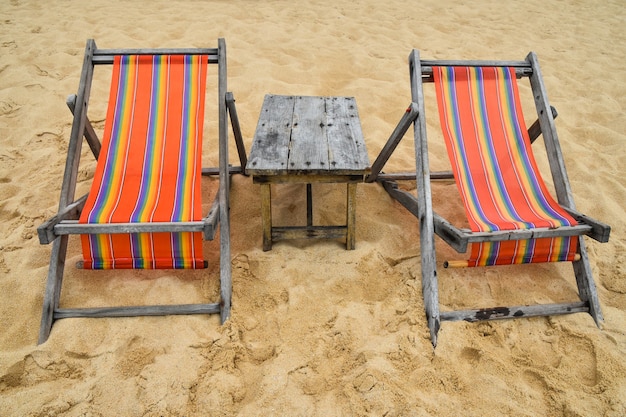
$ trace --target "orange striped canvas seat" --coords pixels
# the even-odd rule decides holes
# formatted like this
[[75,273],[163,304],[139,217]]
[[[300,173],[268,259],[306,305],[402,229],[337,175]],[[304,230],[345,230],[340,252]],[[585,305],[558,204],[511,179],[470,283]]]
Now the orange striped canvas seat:
[[[435,66],[433,70],[441,124],[447,150],[455,180],[463,201],[466,214],[472,231],[481,232],[528,229],[545,227],[554,229],[564,226],[572,226],[578,224],[551,196],[542,178],[530,147],[530,141],[523,117],[515,72],[512,67],[453,67]],[[481,266],[536,262],[572,261],[576,254],[578,240],[574,237],[553,237],[536,239],[473,243],[468,266]]]
[[[107,116],[102,145],[91,190],[80,218],[81,223],[183,222],[201,220],[201,164],[207,58],[199,55],[124,55],[115,57]],[[130,268],[199,268],[205,266],[202,254],[202,234],[198,232],[148,233],[82,235],[84,267],[90,269]]]

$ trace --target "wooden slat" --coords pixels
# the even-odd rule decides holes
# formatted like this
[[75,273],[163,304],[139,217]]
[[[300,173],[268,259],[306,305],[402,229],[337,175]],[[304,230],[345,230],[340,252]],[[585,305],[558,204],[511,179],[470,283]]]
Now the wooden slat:
[[363,182],[363,174],[357,175],[334,175],[319,173],[313,173],[310,175],[293,175],[289,174],[275,175],[259,175],[253,176],[253,183],[257,184],[300,183],[340,183]]
[[125,49],[96,49],[94,52],[94,56],[123,55],[210,55],[218,57],[218,48],[127,48]]
[[296,97],[294,105],[290,145],[287,169],[293,174],[302,173],[311,174],[329,170],[329,147],[327,129],[326,100],[322,97]]
[[179,222],[160,222],[138,223],[126,223],[90,224],[80,223],[75,220],[66,220],[59,223],[54,226],[54,232],[56,236],[75,234],[118,234],[141,233],[151,233],[168,232],[172,233],[185,232],[204,232],[208,225],[210,228],[219,217],[214,217],[218,214],[214,211],[211,217],[207,217],[206,220],[201,221]]
[[418,103],[418,117],[415,124],[414,139],[417,179],[416,183],[418,204],[417,215],[419,221],[422,276],[422,287],[425,307],[432,343],[435,347],[437,343],[437,336],[440,326],[438,295],[438,285],[436,267],[436,259],[434,239],[434,227],[431,188],[429,174],[429,164],[428,145],[425,116],[425,104],[423,92],[422,68],[420,61],[419,51],[413,50],[409,58],[412,103]]
[[[101,144],[95,131],[89,119],[85,113],[85,127],[84,136],[96,160],[98,159],[100,152],[101,148]],[[77,96],[74,94],[68,96],[66,100],[66,104],[72,113],[73,114],[75,110]]]
[[355,248],[356,236],[356,195],[357,183],[349,183],[347,186],[347,195],[346,204],[347,208],[346,213],[346,223],[347,227],[346,240],[346,250],[352,250]]
[[359,116],[355,99],[352,97],[328,97],[325,99],[326,107],[326,123],[327,127],[326,131],[328,144],[328,159],[330,163],[329,170],[334,173],[359,170],[369,170],[369,160],[366,147],[364,141]]
[[66,207],[73,201],[76,187],[82,144],[82,139],[85,133],[86,117],[93,76],[93,53],[97,48],[94,40],[88,40],[86,47],[85,52],[75,107],[73,114],[73,120],[68,147],[68,152],[63,180],[59,205],[59,211]]
[[285,226],[281,227],[272,227],[272,240],[276,241],[280,240],[321,238],[326,239],[341,238],[345,238],[347,233],[347,226]]
[[465,321],[472,322],[488,320],[494,320],[511,319],[523,317],[546,316],[550,316],[583,312],[589,312],[589,307],[587,302],[575,302],[571,303],[549,304],[526,306],[520,306],[500,307],[469,310],[441,312],[441,321]]
[[[220,168],[218,167],[205,167],[207,168],[202,168],[202,175],[207,176],[215,176],[220,174]],[[243,174],[245,169],[240,166],[230,166],[229,165],[228,170],[229,175],[238,174]]]
[[42,313],[38,338],[38,344],[42,344],[48,339],[54,320],[54,311],[58,308],[59,304],[62,283],[69,238],[66,236],[62,236],[53,242],[48,273],[44,295],[42,309]]
[[203,229],[204,236],[204,240],[213,240],[217,230],[218,225],[220,218],[220,204],[219,197],[216,196],[208,213],[206,217],[202,221],[204,225],[204,231]]
[[575,210],[566,207],[562,207],[579,223],[588,225],[592,228],[590,232],[586,233],[588,236],[602,243],[608,242],[610,237],[611,227],[604,223],[590,217],[586,215],[582,214]]
[[289,154],[289,143],[295,98],[291,96],[266,95],[264,101],[259,118],[253,143],[246,168],[247,172],[254,175],[261,174],[276,174],[287,170]]
[[[541,132],[541,127],[539,119],[537,119],[528,129],[529,138],[531,143],[534,143],[537,138],[541,135],[542,131]],[[558,115],[557,109],[552,106],[550,106],[553,118],[556,118]]]
[[526,68],[531,69],[531,65],[528,61],[520,60],[421,60],[421,65],[422,73],[430,67],[437,66],[447,66],[480,67],[478,66],[487,67],[505,67]]
[[224,38],[218,38],[218,102],[219,108],[218,113],[219,127],[218,131],[219,137],[219,163],[220,171],[219,180],[220,184],[218,192],[219,202],[220,237],[220,319],[222,324],[230,317],[232,290],[232,276],[230,234],[230,176],[228,170],[229,165],[228,142],[228,128],[226,100],[228,90],[227,83],[227,69],[226,46]]
[[[90,38],[86,45],[73,120],[68,147],[68,151],[59,202],[59,213],[65,211],[74,201],[82,143],[82,139],[85,129],[87,110],[93,76],[93,54],[97,47],[95,41]],[[54,309],[58,307],[60,296],[69,237],[63,236],[54,241],[52,249],[43,303],[38,341],[39,345],[48,339],[54,320]]]
[[78,219],[87,199],[87,193],[80,198],[63,209],[59,211],[56,215],[39,226],[37,230],[39,238],[41,244],[50,244],[58,235],[55,234],[54,227],[63,221],[68,220],[76,220]]
[[[561,206],[570,210],[576,210],[575,205],[554,121],[552,116],[545,86],[536,53],[530,52],[526,58],[533,68],[533,72],[530,81],[546,150],[558,202]],[[599,327],[603,318],[596,287],[593,278],[584,240],[579,236],[578,252],[581,256],[580,260],[573,263],[576,280],[581,300],[589,302],[589,312]]]
[[[398,124],[392,133],[376,159],[372,165],[371,174],[364,181],[370,183],[376,181],[383,168],[402,139],[411,125],[415,120],[419,113],[417,104],[412,102],[408,107]],[[414,173],[411,179],[415,179],[415,175]]]
[[247,154],[246,152],[238,116],[235,103],[235,100],[232,92],[227,92],[226,97],[226,104],[229,115],[230,116],[231,126],[237,149],[241,167],[245,167],[247,163]]
[[269,183],[260,185],[261,193],[261,209],[263,236],[263,250],[267,251],[271,250],[272,246],[272,226],[271,203],[271,187]]
[[55,309],[54,314],[54,319],[75,318],[89,318],[122,317],[154,316],[177,315],[208,314],[215,314],[220,312],[220,304],[216,303],[210,303],[208,304],[192,304],[170,305],[136,306],[89,308],[71,308]]
[[551,237],[570,236],[577,236],[589,233],[592,229],[590,225],[582,224],[571,226],[563,226],[556,228],[542,228],[511,230],[506,230],[487,232],[472,232],[468,230],[462,230],[462,234],[466,236],[468,243],[479,242],[490,242],[516,240],[525,240]]
[[145,48],[143,49],[96,49],[94,52],[93,63],[98,65],[105,64],[112,64],[115,56],[124,55],[208,55],[208,63],[215,64],[219,62],[219,48]]
[[[407,180],[414,181],[416,178],[416,172],[395,172],[393,173],[381,173],[377,175],[376,180],[385,181],[396,181]],[[454,180],[454,177],[452,171],[430,171],[430,180]]]

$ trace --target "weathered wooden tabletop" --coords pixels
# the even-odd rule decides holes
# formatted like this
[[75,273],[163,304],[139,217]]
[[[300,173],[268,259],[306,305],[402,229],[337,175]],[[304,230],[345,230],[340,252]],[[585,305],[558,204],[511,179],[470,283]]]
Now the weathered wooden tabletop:
[[364,141],[355,99],[351,97],[323,97],[266,95],[262,107],[247,166],[248,173],[254,175],[363,175],[369,172],[370,164]]

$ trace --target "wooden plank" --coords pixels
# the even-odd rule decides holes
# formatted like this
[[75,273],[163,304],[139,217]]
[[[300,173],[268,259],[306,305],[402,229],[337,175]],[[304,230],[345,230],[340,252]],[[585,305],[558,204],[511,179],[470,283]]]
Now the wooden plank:
[[468,243],[467,235],[461,230],[436,213],[433,213],[433,217],[435,233],[454,249],[459,253],[464,253],[467,251]]
[[457,311],[441,312],[441,321],[464,321],[473,322],[489,320],[494,320],[511,319],[525,317],[546,316],[550,316],[583,312],[589,312],[589,307],[587,302],[575,302],[571,303],[549,304],[526,306],[520,306],[500,307]]
[[98,49],[94,51],[94,56],[123,55],[210,55],[218,57],[219,47],[217,48],[138,48],[116,49]]
[[289,148],[288,167],[289,172],[293,174],[305,173],[307,175],[326,172],[330,170],[329,157],[329,149],[327,128],[326,105],[324,97],[297,96],[295,100],[293,114],[290,144]]
[[[530,81],[544,141],[558,201],[562,206],[575,211],[575,205],[561,150],[554,120],[552,116],[545,86],[536,54],[531,51],[525,59],[532,65],[533,71]],[[589,312],[599,327],[603,317],[598,296],[589,261],[584,240],[579,236],[578,252],[581,256],[580,260],[573,263],[573,267],[580,296],[583,301],[589,301]]]
[[347,226],[283,226],[279,227],[272,227],[272,241],[298,239],[326,239],[345,238],[347,233]]
[[600,327],[601,323],[604,319],[600,304],[596,286],[593,277],[591,267],[586,248],[586,245],[583,238],[579,236],[578,253],[581,258],[572,264],[581,300],[587,302],[589,306],[589,312],[598,327]]
[[421,66],[422,82],[434,82],[432,66],[457,66],[508,67],[515,67],[516,77],[518,78],[532,76],[533,70],[528,61],[504,61],[482,60],[421,60]]
[[330,164],[329,169],[331,173],[348,173],[356,171],[368,171],[370,167],[367,151],[364,140],[356,102],[353,97],[325,97],[326,111],[326,130],[328,145],[328,159]]
[[54,311],[58,308],[61,291],[64,270],[68,244],[68,236],[63,236],[53,242],[47,279],[44,294],[41,319],[38,340],[38,344],[44,343],[48,338],[55,319],[54,315]]
[[347,186],[346,221],[347,226],[346,243],[346,250],[352,250],[355,248],[356,236],[356,197],[357,183],[349,183]]
[[258,175],[271,175],[287,171],[291,130],[295,100],[293,96],[266,95],[263,103],[246,169],[249,174]]
[[261,203],[262,219],[263,241],[263,250],[267,251],[271,250],[272,246],[272,226],[271,203],[271,184],[261,184]]
[[592,230],[591,226],[584,224],[571,226],[563,226],[556,228],[542,228],[511,230],[506,230],[487,232],[472,232],[465,229],[461,229],[462,233],[466,236],[467,241],[471,243],[478,242],[491,242],[515,240],[524,240],[540,238],[567,236],[577,236],[586,234]]
[[[86,45],[77,96],[65,167],[59,202],[59,213],[64,212],[74,201],[82,143],[82,138],[84,134],[87,110],[93,76],[93,53],[97,48],[94,40],[90,39]],[[48,339],[54,319],[53,310],[58,307],[63,277],[68,241],[68,236],[62,236],[53,243],[47,280],[42,309],[42,315],[38,340],[38,344],[44,343]]]
[[90,223],[92,224],[79,223],[75,220],[67,220],[57,224],[54,228],[54,233],[58,235],[83,234],[121,234],[144,233],[149,233],[170,232],[174,233],[181,232],[203,232],[206,225],[204,221],[176,222],[161,222],[139,223],[112,223],[102,224]]
[[75,192],[82,145],[82,139],[85,133],[86,118],[89,99],[93,77],[93,53],[97,48],[95,42],[91,39],[87,41],[79,85],[68,147],[68,151],[65,168],[59,204],[59,211],[68,206],[74,199]]
[[[96,160],[98,159],[100,152],[101,148],[101,144],[99,139],[89,119],[85,113],[85,129],[84,136]],[[66,104],[72,113],[73,114],[75,110],[77,96],[74,94],[68,96],[66,100]]]
[[[536,120],[528,129],[529,138],[531,143],[534,143],[537,138],[542,134],[540,122],[539,120]],[[552,106],[550,106],[553,118],[556,118],[558,114],[557,110]]]
[[363,182],[363,175],[334,175],[319,173],[313,173],[309,175],[294,175],[290,174],[268,175],[257,175],[253,176],[253,183],[258,184],[275,184],[298,183],[338,183]]
[[[364,181],[370,183],[375,181],[385,165],[410,127],[417,117],[419,112],[418,109],[417,104],[412,102],[407,109],[396,127],[392,133],[381,151],[372,166],[370,175]],[[415,175],[414,173],[411,179],[415,179]]]
[[560,146],[556,129],[554,122],[541,72],[536,55],[531,52],[527,57],[528,62],[533,66],[533,74],[530,78],[530,82],[537,111],[552,176],[559,204],[567,208],[575,209],[573,198],[566,171],[562,152]]
[[[220,173],[220,168],[218,167],[205,167],[207,168],[202,168],[202,175],[207,176],[218,176]],[[230,166],[229,165],[228,170],[229,175],[238,174],[244,174],[244,170],[245,169],[240,166]]]
[[476,67],[510,67],[531,69],[531,66],[528,61],[521,60],[447,60],[421,60],[421,68],[423,73],[433,66],[460,66],[467,67],[465,66]]
[[153,49],[149,48],[139,49],[95,49],[94,54],[93,62],[95,65],[112,64],[115,56],[122,55],[207,55],[209,64],[214,64],[219,63],[219,47],[217,48],[161,48]]
[[237,149],[241,167],[245,167],[247,163],[247,156],[244,144],[237,112],[234,98],[232,92],[227,92],[226,97],[226,103],[228,112],[230,117],[231,126]]
[[57,236],[54,231],[55,226],[65,220],[77,220],[85,204],[88,195],[86,194],[77,200],[58,212],[55,216],[48,220],[37,228],[40,244],[48,244],[57,238]]
[[220,171],[219,180],[220,184],[218,192],[219,200],[220,242],[220,319],[222,324],[230,317],[232,290],[232,280],[230,234],[230,183],[228,145],[228,127],[226,101],[226,96],[228,91],[227,82],[226,44],[224,38],[218,38],[218,84],[219,126],[218,130],[219,138],[219,163]]
[[307,211],[306,209],[307,215],[307,226],[312,226],[313,224],[313,206],[312,199],[313,201],[312,194],[312,184],[308,183],[306,185],[306,199]]
[[611,230],[611,226],[590,217],[586,215],[582,214],[575,210],[570,209],[566,207],[561,207],[566,211],[579,223],[591,226],[592,230],[586,234],[596,240],[602,243],[605,243],[609,241],[610,234]]
[[[407,180],[414,181],[416,178],[416,172],[396,172],[394,173],[381,173],[376,176],[376,181],[396,181]],[[430,180],[453,180],[454,178],[452,171],[430,171]]]
[[54,314],[54,319],[75,318],[90,318],[123,317],[154,316],[179,315],[208,314],[215,314],[220,312],[220,304],[216,303],[209,303],[205,304],[190,304],[168,305],[138,306],[105,307],[93,308],[71,308],[55,309]]
[[422,287],[425,307],[432,343],[435,347],[437,343],[437,336],[440,326],[438,287],[434,238],[435,233],[429,172],[430,172],[425,115],[425,106],[422,81],[422,68],[418,50],[413,50],[409,57],[409,63],[411,86],[412,101],[418,105],[418,117],[415,124],[414,133],[414,139],[417,179],[416,183],[417,187],[418,213],[420,233],[420,241],[422,276]]
[[388,194],[396,200],[401,204],[412,214],[416,217],[418,217],[418,205],[417,198],[409,192],[399,189],[396,182],[392,181],[382,180],[379,176],[379,181]]
[[202,221],[204,224],[204,231],[203,229],[204,236],[204,240],[213,240],[215,235],[220,218],[220,203],[219,198],[220,197],[216,196],[208,213],[206,217]]

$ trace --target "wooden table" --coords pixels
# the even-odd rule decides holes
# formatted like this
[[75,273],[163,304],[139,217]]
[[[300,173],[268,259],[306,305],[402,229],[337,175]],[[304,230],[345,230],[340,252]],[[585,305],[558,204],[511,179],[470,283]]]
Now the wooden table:
[[[321,97],[266,95],[261,111],[246,169],[253,178],[253,182],[261,185],[262,220],[263,230],[263,250],[271,250],[273,242],[286,239],[323,238],[346,238],[346,249],[355,249],[356,199],[356,186],[371,169],[363,137],[355,99],[351,97]],[[303,183],[307,185],[307,226],[273,227],[271,209],[271,183]],[[311,183],[347,183],[346,225],[334,226],[313,226]]]

